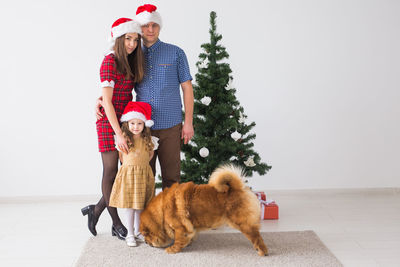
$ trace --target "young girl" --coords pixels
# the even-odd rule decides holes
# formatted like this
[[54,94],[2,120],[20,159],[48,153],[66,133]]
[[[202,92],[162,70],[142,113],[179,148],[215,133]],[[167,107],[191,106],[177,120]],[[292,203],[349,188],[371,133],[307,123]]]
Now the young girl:
[[121,128],[128,145],[128,154],[120,153],[122,165],[117,174],[112,190],[110,200],[110,206],[126,209],[127,225],[128,232],[125,239],[128,246],[137,246],[136,239],[139,241],[144,241],[143,236],[139,233],[140,215],[141,212],[154,195],[154,176],[151,168],[149,162],[153,155],[153,151],[157,145],[157,138],[150,135],[150,127],[154,124],[151,118],[151,107],[148,103],[140,102],[129,102],[125,109],[121,119],[122,124]]
[[119,124],[119,120],[122,114],[124,108],[132,99],[132,91],[135,83],[139,82],[143,79],[144,67],[144,63],[141,45],[141,28],[139,24],[131,19],[125,18],[120,18],[113,23],[111,30],[111,44],[112,50],[105,56],[100,69],[100,77],[101,81],[103,105],[104,109],[100,110],[103,116],[96,122],[99,150],[101,154],[103,166],[102,189],[103,196],[96,205],[89,205],[81,210],[83,215],[88,215],[88,228],[93,235],[97,235],[96,226],[99,217],[106,206],[112,218],[112,234],[123,240],[128,232],[122,224],[117,212],[117,208],[109,207],[109,200],[116,173],[118,169],[118,153],[116,146],[123,151],[127,152],[128,147]]

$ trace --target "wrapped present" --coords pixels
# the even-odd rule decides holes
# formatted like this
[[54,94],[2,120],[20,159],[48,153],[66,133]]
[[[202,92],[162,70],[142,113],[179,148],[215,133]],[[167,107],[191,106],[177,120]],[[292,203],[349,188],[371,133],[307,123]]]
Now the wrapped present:
[[277,204],[276,204],[274,200],[269,200],[263,201],[265,200],[260,200],[261,206],[261,219],[265,220],[270,219],[279,219],[279,208]]
[[266,200],[266,196],[264,192],[260,191],[256,192],[254,192],[259,200],[267,201]]

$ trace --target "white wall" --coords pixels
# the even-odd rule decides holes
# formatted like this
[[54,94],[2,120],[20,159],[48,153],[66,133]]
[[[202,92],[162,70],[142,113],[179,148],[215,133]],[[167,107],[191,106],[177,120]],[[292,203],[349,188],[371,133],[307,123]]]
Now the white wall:
[[[400,33],[400,2],[394,0],[358,1],[289,0],[285,1],[197,1],[171,0],[154,2],[165,20],[160,38],[164,41],[175,43],[186,51],[193,76],[201,44],[208,41],[209,11],[217,11],[218,32],[223,35],[222,43],[228,50],[238,98],[250,120],[257,122],[255,148],[264,160],[274,166],[267,176],[250,178],[250,184],[257,189],[340,188],[365,187],[399,187],[400,125],[400,82]],[[18,0],[1,4],[0,12],[1,42],[0,78],[1,83],[0,196],[100,194],[101,161],[98,153],[93,108],[96,97],[100,94],[98,73],[110,26],[116,18],[124,16],[132,17],[137,7],[146,1],[83,1]]]

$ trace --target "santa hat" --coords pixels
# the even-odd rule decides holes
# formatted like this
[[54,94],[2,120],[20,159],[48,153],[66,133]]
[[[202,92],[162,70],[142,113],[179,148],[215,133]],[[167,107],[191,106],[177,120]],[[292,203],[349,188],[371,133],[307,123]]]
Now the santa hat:
[[129,121],[133,119],[139,119],[145,122],[145,127],[150,127],[154,125],[154,123],[151,119],[151,108],[150,104],[143,102],[136,102],[130,101],[125,108],[120,120],[122,122]]
[[148,24],[149,22],[153,22],[158,24],[161,29],[162,25],[162,20],[160,14],[156,11],[157,7],[153,5],[149,4],[144,4],[146,5],[139,6],[136,12],[136,21],[138,21],[139,22],[141,26]]
[[133,19],[127,18],[119,18],[112,24],[111,33],[111,38],[110,42],[112,46],[113,47],[117,38],[127,33],[133,33],[142,34],[141,27],[138,22],[131,20]]

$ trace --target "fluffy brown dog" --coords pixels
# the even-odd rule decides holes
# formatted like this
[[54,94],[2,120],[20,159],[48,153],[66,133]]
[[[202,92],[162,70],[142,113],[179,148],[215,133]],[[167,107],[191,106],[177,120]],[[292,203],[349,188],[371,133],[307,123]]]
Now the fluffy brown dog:
[[165,190],[152,199],[141,215],[140,231],[145,238],[146,243],[155,247],[166,247],[174,241],[173,245],[166,248],[166,252],[171,253],[176,253],[180,251],[190,243],[196,236],[198,231],[219,227],[224,224],[228,225],[239,230],[250,240],[260,256],[264,256],[268,254],[268,250],[259,232],[260,226],[260,207],[258,199],[242,181],[241,178],[240,170],[230,165],[218,168],[214,171],[211,176],[207,185],[196,185],[192,182],[179,184],[175,184],[170,188]]

